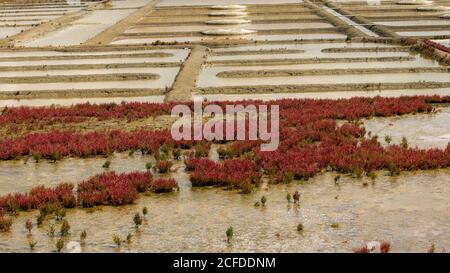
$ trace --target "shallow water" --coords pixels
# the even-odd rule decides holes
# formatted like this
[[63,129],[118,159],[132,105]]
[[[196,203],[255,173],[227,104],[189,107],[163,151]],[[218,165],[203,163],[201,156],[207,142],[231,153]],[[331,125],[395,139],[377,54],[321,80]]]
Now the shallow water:
[[450,35],[450,31],[438,30],[440,31],[433,31],[429,30],[431,31],[403,31],[395,32],[398,34],[402,36],[433,36],[446,35]]
[[393,47],[393,45],[386,44],[370,43],[308,43],[304,44],[289,44],[267,45],[259,45],[238,47],[220,48],[213,49],[213,52],[243,51],[274,50],[292,49],[305,51],[303,53],[293,54],[275,54],[267,54],[257,55],[259,54],[247,55],[243,54],[239,55],[233,55],[211,56],[207,59],[211,61],[216,60],[250,59],[293,58],[333,58],[364,57],[374,57],[397,56],[408,56],[409,52],[323,52],[323,50],[334,48],[380,48]]
[[[362,187],[362,180],[342,179],[339,186],[333,184],[334,174],[328,173],[320,175],[306,183],[270,186],[268,190],[245,195],[219,189],[192,189],[186,175],[182,173],[177,174],[176,178],[181,188],[178,193],[143,196],[133,205],[118,208],[106,207],[91,213],[78,209],[68,210],[67,218],[72,228],[66,241],[78,241],[81,230],[87,230],[88,237],[82,252],[116,252],[111,236],[115,233],[124,239],[128,233],[134,234],[131,245],[124,243],[119,251],[126,252],[339,252],[348,252],[370,240],[386,240],[391,242],[393,252],[425,252],[434,241],[438,247],[447,247],[450,240],[450,216],[448,197],[450,193],[450,177],[447,170],[442,171],[406,174],[393,178],[381,174],[374,184]],[[34,219],[37,213],[22,213],[15,219],[11,233],[0,233],[0,252],[28,252],[25,224],[27,218]],[[46,235],[50,223],[46,223],[41,227],[32,229],[32,239],[37,241],[36,252],[55,251],[55,240]],[[144,206],[149,207],[149,213],[143,225],[136,232],[132,219],[134,213],[141,211]],[[286,203],[286,191],[293,193],[297,188],[301,193],[300,206]],[[226,244],[225,230],[233,225],[234,235],[231,245]],[[264,194],[268,201],[265,207],[254,208],[253,204]],[[295,228],[300,222],[305,226],[301,235]],[[339,223],[339,228],[329,227],[333,223]]]
[[38,99],[4,100],[0,100],[0,108],[5,107],[31,106],[47,106],[52,105],[69,106],[74,104],[87,103],[94,103],[98,104],[109,103],[134,102],[146,102],[163,103],[165,96],[144,96],[142,97],[116,97],[94,98],[58,98],[52,99],[48,98],[44,99]]
[[74,65],[79,64],[99,64],[132,63],[146,63],[169,62],[178,62],[180,58],[174,57],[159,57],[155,58],[141,57],[109,58],[95,57],[92,59],[58,60],[43,60],[37,61],[5,62],[0,62],[0,67],[23,66],[32,66],[55,65],[63,65],[70,64]]
[[325,23],[274,23],[272,24],[250,24],[228,25],[202,25],[182,26],[184,25],[176,26],[147,27],[144,26],[140,27],[134,27],[129,29],[124,33],[153,33],[176,32],[193,32],[197,31],[200,32],[205,30],[226,28],[235,29],[242,28],[254,30],[281,29],[304,29],[323,28],[332,27],[332,25]]
[[202,77],[213,77],[219,72],[232,70],[236,71],[255,70],[267,70],[292,69],[306,70],[317,69],[337,69],[360,68],[385,68],[389,67],[394,68],[423,67],[439,67],[439,64],[431,60],[418,58],[410,61],[391,61],[351,62],[320,63],[302,64],[271,65],[245,66],[229,66],[223,65],[211,66],[207,66],[203,68],[202,74],[205,73]]
[[401,73],[385,74],[381,73],[377,74],[367,74],[356,77],[350,74],[344,75],[330,75],[304,76],[282,77],[270,77],[266,78],[262,77],[252,78],[201,78],[198,82],[198,87],[210,87],[233,86],[247,86],[270,85],[287,85],[291,84],[296,85],[319,84],[347,84],[370,83],[405,83],[422,81],[423,82],[450,82],[450,74],[443,72],[441,73]]
[[[386,57],[410,56],[410,52],[338,52],[334,53],[330,52],[311,51],[310,50],[300,53],[287,53],[280,52],[278,55],[275,51],[273,54],[251,54],[247,55],[243,54],[237,55],[233,55],[211,56],[207,59],[210,61],[235,60],[252,60],[275,59],[291,59],[314,58],[355,58],[353,57],[362,58]],[[302,49],[300,46],[295,49]]]
[[24,30],[28,29],[30,27],[4,27],[0,26],[0,39],[6,38],[17,34]]
[[[319,34],[301,34],[273,35],[260,35],[256,34],[244,35],[233,37],[234,38],[238,37],[242,39],[247,39],[257,41],[271,41],[294,40],[303,40],[326,39],[342,39],[347,37],[346,35],[338,33],[323,33]],[[135,44],[152,43],[157,41],[168,42],[177,42],[181,43],[186,42],[192,42],[204,40],[219,39],[223,39],[224,37],[219,38],[215,37],[202,36],[198,37],[187,37],[164,37],[142,38],[137,37],[133,39],[134,38],[123,37],[118,39],[111,43],[112,44],[122,45],[123,44]]]
[[[430,96],[435,95],[446,96],[450,96],[450,88],[441,88],[437,89],[404,90],[394,90],[372,91],[345,91],[323,92],[286,93],[257,94],[257,98],[261,100],[291,99],[302,99],[306,98],[321,99],[348,99],[354,97],[373,97],[378,96],[389,97],[412,96],[421,95]],[[206,94],[201,96],[209,101],[229,101],[250,100],[255,99],[255,94]]]
[[40,185],[55,186],[62,182],[78,183],[90,177],[105,171],[102,167],[106,159],[111,161],[110,171],[123,172],[128,172],[137,170],[142,171],[146,170],[144,165],[150,161],[154,163],[154,159],[150,156],[144,155],[137,153],[133,156],[129,156],[125,153],[117,153],[108,158],[102,158],[102,157],[82,159],[78,158],[67,158],[55,163],[49,161],[43,160],[36,164],[31,157],[28,162],[22,160],[10,161],[4,161],[0,162],[0,195],[15,192],[24,192],[28,191],[32,188]]
[[439,43],[448,47],[450,47],[450,39],[444,39],[442,40],[431,40],[438,43]]
[[162,7],[169,6],[186,6],[209,5],[231,5],[238,4],[242,5],[251,4],[273,4],[296,3],[301,3],[301,0],[205,0],[167,0],[161,0],[156,6]]
[[318,34],[297,34],[291,35],[293,34],[279,35],[249,35],[252,40],[259,41],[268,41],[289,40],[304,40],[325,39],[343,39],[347,37],[346,35],[339,33],[322,33]]
[[423,20],[403,21],[387,21],[375,22],[373,23],[378,24],[390,26],[425,26],[444,25],[450,25],[450,20],[446,20],[440,19],[442,20]]
[[244,46],[233,47],[213,48],[213,52],[222,52],[233,51],[240,50],[238,51],[251,50],[257,50],[290,49],[302,49],[309,52],[314,51],[320,53],[323,49],[330,48],[354,48],[365,47],[363,48],[372,47],[393,47],[397,45],[386,44],[384,43],[360,43],[356,42],[352,43],[336,42],[329,43],[323,42],[325,43],[316,43],[294,44],[260,44]]
[[99,56],[95,58],[97,59],[105,58],[101,55],[113,55],[132,54],[155,53],[168,53],[174,55],[169,57],[157,57],[158,61],[176,62],[180,61],[184,61],[189,53],[189,49],[171,49],[149,50],[135,50],[129,49],[131,50],[109,51],[96,51],[88,52],[90,51],[80,52],[48,51],[0,51],[0,59],[6,57],[31,57],[38,56],[42,57],[47,56],[87,56],[85,55],[94,56]]
[[367,132],[371,131],[373,135],[378,135],[383,143],[383,138],[387,135],[392,137],[392,143],[399,144],[401,143],[403,136],[407,138],[410,147],[429,148],[446,148],[450,140],[450,130],[449,126],[450,122],[450,108],[445,107],[443,108],[438,108],[438,113],[430,115],[412,115],[401,117],[377,118],[364,121],[364,126],[367,130]]
[[33,40],[22,43],[21,45],[30,47],[41,46],[59,46],[78,45],[95,36],[124,18],[134,11],[133,9],[123,9],[119,10],[96,10],[82,18],[73,22],[68,26],[46,34],[43,36]]
[[113,9],[134,8],[139,8],[144,6],[153,1],[151,0],[122,0],[116,1],[114,0],[109,3],[111,4]]
[[[21,71],[14,71],[2,72],[0,75],[0,79],[3,77],[21,77],[44,76],[62,76],[85,75],[95,75],[100,74],[104,75],[106,74],[111,75],[125,73],[140,73],[157,74],[164,78],[166,75],[170,75],[177,72],[180,69],[176,67],[150,68],[145,67],[141,68],[118,68],[104,69],[100,69],[68,70],[46,70],[44,71],[40,70],[23,72]],[[172,77],[171,75],[167,80],[169,81]],[[1,83],[0,86],[1,89]]]
[[106,89],[110,88],[113,89],[120,88],[124,89],[137,88],[163,88],[171,86],[179,70],[178,66],[177,67],[165,68],[158,69],[161,73],[159,79],[149,80],[142,80],[106,81],[84,82],[37,83],[9,84],[0,84],[0,91],[10,92],[19,91],[26,91],[55,90],[68,90],[66,91],[82,89]]

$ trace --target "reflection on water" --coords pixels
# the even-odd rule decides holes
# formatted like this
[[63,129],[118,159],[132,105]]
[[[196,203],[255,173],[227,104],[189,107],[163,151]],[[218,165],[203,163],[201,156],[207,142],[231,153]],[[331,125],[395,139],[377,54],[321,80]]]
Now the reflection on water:
[[[450,215],[448,199],[450,192],[450,175],[445,171],[407,174],[394,178],[381,174],[374,184],[370,182],[364,187],[362,180],[342,179],[338,187],[333,182],[334,174],[328,173],[320,175],[306,183],[295,183],[271,186],[267,191],[244,195],[216,188],[210,189],[191,189],[187,175],[179,173],[176,177],[182,189],[177,193],[143,196],[133,205],[118,208],[106,207],[92,213],[77,209],[68,211],[67,218],[72,228],[68,240],[78,241],[81,230],[86,230],[88,235],[83,252],[116,252],[112,239],[112,234],[118,234],[124,239],[128,233],[135,234],[130,245],[124,243],[120,250],[124,252],[308,252],[314,251],[323,252],[348,251],[370,240],[386,240],[392,242],[392,251],[426,251],[433,240],[439,246],[447,246],[450,241]],[[0,233],[0,252],[29,251],[24,223],[29,218],[34,218],[37,213],[22,213],[14,222],[11,233]],[[32,229],[33,239],[37,242],[36,251],[54,251],[56,240],[46,235],[50,223],[45,223],[42,227]],[[145,205],[150,209],[142,227],[136,233],[132,219],[134,213],[141,211]],[[300,207],[286,202],[286,192],[301,191]],[[226,244],[225,230],[231,225],[235,231],[231,246]],[[264,193],[268,200],[266,207],[252,206]],[[301,222],[304,226],[304,232],[300,235],[295,228]],[[331,223],[339,223],[339,228],[330,228]]]

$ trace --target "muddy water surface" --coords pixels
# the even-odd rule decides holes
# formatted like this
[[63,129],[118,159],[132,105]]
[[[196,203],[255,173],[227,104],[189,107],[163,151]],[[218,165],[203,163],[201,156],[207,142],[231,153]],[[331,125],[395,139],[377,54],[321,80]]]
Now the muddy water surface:
[[378,135],[382,142],[386,135],[392,137],[392,143],[399,144],[401,143],[403,136],[407,138],[408,142],[411,147],[428,148],[446,148],[450,141],[450,108],[446,107],[444,108],[437,108],[437,113],[429,115],[412,115],[401,117],[378,118],[365,121],[364,125],[367,131],[371,131],[373,135]]
[[[67,241],[78,241],[81,230],[86,230],[88,235],[82,252],[118,252],[112,241],[113,233],[125,238],[129,232],[134,235],[131,245],[124,243],[119,251],[126,252],[215,252],[332,252],[339,251],[346,252],[371,240],[389,240],[392,244],[392,251],[426,251],[433,241],[440,247],[449,247],[450,214],[448,197],[450,193],[450,178],[448,169],[444,171],[409,174],[394,178],[381,174],[375,183],[363,186],[363,180],[342,179],[339,186],[335,186],[333,180],[334,174],[323,174],[305,183],[270,186],[267,191],[259,190],[253,194],[245,195],[220,189],[192,189],[186,175],[179,172],[176,177],[181,189],[178,193],[142,196],[135,204],[119,208],[105,207],[93,212],[77,209],[68,211],[67,218],[72,227]],[[36,212],[22,213],[15,219],[11,233],[0,233],[0,252],[28,252],[27,237],[23,222],[36,216]],[[32,237],[37,243],[35,252],[54,252],[56,240],[46,234],[53,221],[49,219],[42,227],[33,229]],[[131,219],[135,213],[141,211],[144,206],[149,207],[149,215],[137,232]],[[300,206],[286,203],[286,192],[301,191]],[[225,231],[231,224],[235,230],[232,244],[226,244]],[[266,206],[257,208],[252,205],[264,194],[268,200]],[[304,224],[304,232],[298,233],[296,228],[299,223]],[[340,227],[332,228],[331,223],[337,223]]]

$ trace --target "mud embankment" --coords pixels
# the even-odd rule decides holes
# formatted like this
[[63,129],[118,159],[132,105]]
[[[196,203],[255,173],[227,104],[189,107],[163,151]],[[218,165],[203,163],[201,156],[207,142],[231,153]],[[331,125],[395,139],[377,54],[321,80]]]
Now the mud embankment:
[[57,56],[59,55],[51,56],[38,56],[16,57],[0,57],[0,62],[18,62],[34,61],[57,60],[70,60],[93,59],[106,59],[106,58],[110,59],[115,58],[119,59],[124,58],[159,58],[172,57],[174,54],[168,53],[156,52],[158,53],[140,53],[118,54],[113,54],[91,55],[75,55]]
[[260,50],[237,50],[233,51],[213,52],[210,54],[213,56],[220,56],[241,55],[263,55],[282,54],[298,54],[305,53],[305,50],[289,49],[270,49],[264,50],[266,49],[262,49]]
[[397,57],[364,57],[342,58],[312,58],[290,59],[265,59],[255,60],[251,59],[247,60],[225,60],[209,61],[207,65],[224,66],[249,66],[272,65],[279,65],[302,64],[325,63],[341,63],[364,62],[382,62],[405,61],[412,61],[416,59],[411,56],[399,56]]
[[171,67],[177,67],[181,64],[178,62],[169,62],[165,63],[151,62],[144,62],[140,63],[120,63],[98,64],[73,64],[51,65],[38,65],[26,66],[28,65],[20,66],[6,66],[0,67],[0,72],[13,71],[38,71],[61,70],[76,70],[99,69],[126,68],[148,68]]
[[166,95],[165,101],[188,101],[192,99],[192,92],[194,91],[198,77],[201,71],[203,65],[206,61],[209,49],[204,46],[195,46],[190,53],[186,60],[182,65],[180,71],[177,75],[171,89]]
[[153,96],[164,95],[165,90],[160,88],[144,88],[146,89],[138,88],[135,89],[131,88],[117,88],[113,89],[110,88],[106,89],[73,89],[51,90],[38,90],[20,91],[0,92],[0,99],[23,99],[46,98],[85,98],[118,97]]
[[356,75],[371,74],[394,73],[398,73],[443,72],[450,72],[450,68],[446,67],[416,67],[412,68],[374,68],[352,69],[328,69],[306,70],[259,70],[237,71],[224,71],[217,74],[216,76],[220,78],[247,78],[270,77],[289,77],[304,76],[327,75]]
[[45,76],[14,77],[0,77],[0,83],[14,84],[29,83],[57,83],[80,82],[89,82],[112,81],[120,81],[143,80],[155,80],[160,78],[159,74],[143,73],[116,73],[112,74],[102,74],[80,75],[67,75]]
[[350,47],[330,48],[322,49],[321,52],[328,53],[339,53],[360,52],[408,52],[412,49],[411,48],[407,46],[396,46],[392,47]]

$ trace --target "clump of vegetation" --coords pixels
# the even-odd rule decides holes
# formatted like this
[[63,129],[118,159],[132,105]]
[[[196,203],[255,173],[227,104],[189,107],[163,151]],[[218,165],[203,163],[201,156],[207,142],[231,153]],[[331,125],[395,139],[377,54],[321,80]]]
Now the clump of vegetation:
[[142,210],[143,216],[146,217],[148,213],[148,208],[146,207],[145,206]]
[[[376,244],[374,245],[370,243],[369,243],[359,248],[357,248],[353,249],[353,253],[388,253],[390,250],[390,243],[385,241],[380,241],[382,242],[371,242]],[[379,244],[379,250],[377,245],[377,244]]]
[[390,162],[387,164],[387,168],[388,170],[390,175],[393,176],[398,176],[400,173],[400,171],[398,167],[395,163]]
[[86,230],[83,230],[80,235],[80,241],[81,243],[85,243],[87,237],[87,233]]
[[42,225],[44,221],[46,216],[45,213],[41,212],[36,216],[36,221],[38,226],[41,226]]
[[50,237],[54,237],[55,233],[55,225],[53,224],[51,224],[49,228],[48,234]]
[[66,210],[63,208],[59,208],[55,210],[54,213],[56,217],[57,222],[58,221],[60,221],[64,220],[64,219],[66,215]]
[[64,246],[64,240],[61,238],[57,240],[56,244],[56,248],[58,252],[62,252],[61,251]]
[[265,205],[267,201],[267,198],[264,194],[261,198],[261,202],[262,206],[266,206]]
[[132,235],[133,234],[129,233],[126,238],[126,240],[127,244],[131,244],[132,240]]
[[336,185],[339,184],[339,180],[341,179],[341,175],[338,175],[334,177],[334,182]]
[[427,252],[430,253],[435,253],[435,243],[432,243],[430,247]]
[[299,203],[300,197],[300,193],[296,190],[293,195],[294,204],[295,203]]
[[392,137],[388,135],[386,135],[384,141],[385,139],[385,142],[389,145],[392,141]]
[[290,203],[292,198],[291,194],[288,192],[286,196],[287,202]]
[[40,153],[33,153],[33,158],[37,164],[38,162],[39,164],[39,162],[41,158],[41,157]]
[[376,180],[377,176],[377,174],[373,171],[369,172],[368,171],[367,175],[371,180],[373,182]]
[[259,201],[256,201],[254,204],[255,207],[260,207],[261,205]]
[[250,194],[253,190],[254,187],[253,184],[247,181],[243,183],[242,182],[241,189],[243,194]]
[[111,161],[107,160],[107,162],[106,160],[102,166],[104,169],[109,169],[111,164]]
[[168,173],[173,165],[174,164],[170,161],[164,160],[157,161],[156,166],[156,167],[159,173]]
[[302,225],[301,223],[297,225],[297,231],[301,233],[302,231],[303,233],[304,228],[303,223]]
[[122,240],[121,239],[118,235],[114,234],[113,237],[113,241],[117,248],[120,248]]
[[233,228],[231,225],[226,231],[227,242],[230,243],[232,239],[233,235]]
[[33,225],[30,219],[27,219],[25,223],[25,228],[27,229],[29,234],[31,234],[31,233],[33,226]]
[[71,227],[67,220],[64,220],[62,223],[60,230],[61,237],[62,236],[66,236],[68,235],[71,228]]
[[173,148],[172,155],[174,160],[179,160],[181,155],[181,150],[177,148],[175,148],[174,150]]
[[408,149],[409,146],[408,141],[406,137],[403,137],[402,139],[401,146],[402,148],[407,149]]
[[142,218],[139,213],[136,213],[133,218],[133,222],[134,222],[136,228],[140,228],[139,227],[142,223],[143,219],[142,221]]
[[36,246],[37,242],[32,239],[29,239],[28,242],[29,247],[31,251],[34,250],[35,246]]
[[147,162],[145,166],[146,168],[146,169],[150,171],[151,170],[153,166],[152,162]]
[[12,219],[4,216],[0,213],[0,232],[6,232],[10,231],[10,229],[12,225]]
[[334,224],[333,222],[330,226],[335,229],[339,228],[339,223],[334,222]]

